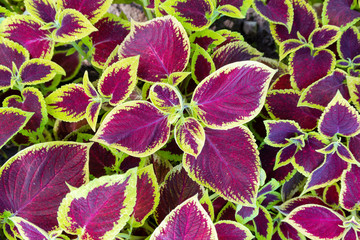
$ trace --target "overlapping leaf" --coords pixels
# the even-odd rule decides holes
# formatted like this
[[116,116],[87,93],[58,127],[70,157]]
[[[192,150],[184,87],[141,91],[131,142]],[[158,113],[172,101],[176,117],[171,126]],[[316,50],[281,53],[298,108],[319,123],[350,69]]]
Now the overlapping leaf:
[[353,1],[349,0],[325,0],[324,3],[322,15],[322,20],[324,25],[326,24],[339,26],[344,26],[353,22],[354,22],[358,21],[360,17],[360,13],[352,8]]
[[24,3],[27,11],[33,16],[39,20],[46,23],[54,22],[55,21],[56,11],[56,4],[54,1],[50,0],[25,0]]
[[270,1],[265,4],[264,2],[257,0],[255,0],[253,5],[256,11],[259,13],[268,21],[275,24],[281,24],[288,28],[290,30],[291,30],[294,18],[293,19],[294,12],[293,5],[291,0],[287,0],[283,1],[275,0]]
[[197,84],[202,81],[202,80],[213,72],[215,71],[215,65],[211,57],[208,52],[204,51],[206,50],[198,45],[197,45],[191,61],[191,73],[194,80]]
[[[8,69],[12,69],[13,67],[13,62],[17,68],[18,70],[24,62],[28,60],[29,60],[29,54],[28,50],[24,48],[24,47],[17,43],[5,38],[0,38],[0,65],[2,65],[8,68]],[[2,80],[5,78],[1,78]]]
[[233,221],[228,221],[224,220],[226,221],[220,221],[216,222],[215,227],[218,237],[219,240],[225,240],[229,239],[238,240],[248,240],[253,239],[253,236],[249,229],[238,223]]
[[173,115],[178,113],[178,112],[182,111],[183,107],[183,102],[182,97],[180,93],[176,88],[171,85],[164,83],[157,83],[153,85],[152,86],[149,91],[149,97],[154,105],[156,107],[160,110],[162,111]]

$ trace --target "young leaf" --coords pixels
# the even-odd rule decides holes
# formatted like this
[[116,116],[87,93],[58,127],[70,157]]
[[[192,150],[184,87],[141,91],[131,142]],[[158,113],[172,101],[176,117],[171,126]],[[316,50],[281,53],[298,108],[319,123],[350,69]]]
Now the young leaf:
[[153,167],[154,166],[150,165],[139,170],[138,169],[137,185],[136,192],[137,190],[136,199],[136,203],[134,207],[134,212],[133,214],[135,222],[134,223],[134,227],[137,227],[143,225],[145,221],[155,210],[159,203],[160,196],[159,187],[154,171]]
[[191,44],[194,45],[198,45],[205,50],[209,50],[214,46],[216,46],[220,44],[225,41],[225,37],[224,37],[219,33],[209,29],[203,29],[205,30],[195,32],[190,35],[189,39]]
[[198,85],[194,91],[193,97],[190,104],[194,112],[206,126],[219,129],[229,129],[247,122],[254,118],[260,111],[264,103],[267,90],[271,79],[275,72],[274,70],[262,64],[248,61],[244,61],[227,65],[215,72],[206,78]]
[[236,221],[235,216],[236,212],[236,208],[233,203],[229,202],[227,202],[225,206],[221,209],[217,215],[216,220],[216,222],[221,220],[225,220]]
[[60,24],[60,25],[52,34],[52,39],[57,42],[61,42],[66,43],[75,41],[89,35],[91,32],[98,31],[89,21],[83,14],[74,9],[65,9],[57,13],[57,18]]
[[27,15],[15,15],[5,19],[1,24],[1,34],[5,37],[20,44],[28,50],[30,54],[31,58],[38,58],[51,59],[54,49],[54,42],[49,38],[50,32],[49,30],[41,30],[42,23],[37,20],[31,16]]
[[11,69],[8,68],[2,65],[0,65],[0,90],[6,89],[11,87],[14,83],[13,79],[13,75]]
[[312,204],[308,204],[297,208],[290,213],[283,221],[287,222],[301,233],[307,237],[312,239],[327,240],[333,240],[340,239],[346,229],[342,227],[344,217],[326,207],[318,205]]
[[202,240],[216,240],[218,239],[215,228],[209,216],[203,208],[197,199],[197,196],[194,196],[176,207],[174,210],[172,210],[155,230],[151,236],[150,240],[170,239],[175,236],[180,239],[187,240],[195,239]]
[[204,192],[204,188],[190,178],[184,168],[180,164],[176,166],[167,174],[163,183],[160,187],[160,198],[159,203],[156,210],[154,214],[155,218],[158,223],[161,223],[163,220],[170,212],[187,199],[192,197],[192,196],[196,195],[200,198],[202,197]]
[[164,159],[159,156],[160,155],[154,154],[150,156],[150,162],[153,166],[157,181],[159,185],[163,182],[167,174],[173,167],[167,159]]
[[350,105],[348,101],[343,98],[339,91],[327,106],[324,111],[319,121],[319,132],[325,136],[331,138],[337,134],[344,136],[349,137],[357,135],[360,131],[360,116],[356,109]]
[[168,141],[170,134],[170,124],[166,115],[165,115],[153,105],[151,103],[144,101],[130,101],[116,107],[106,116],[96,134],[91,140],[113,147],[133,156],[141,157],[151,155],[163,146]]
[[292,89],[292,88],[290,80],[291,75],[289,74],[284,74],[280,76],[270,85],[269,91],[276,90]]
[[355,165],[356,164],[352,164],[349,170],[345,171],[342,176],[341,179],[341,186],[340,199],[339,199],[341,207],[350,211],[357,210],[360,208],[360,201],[359,197],[360,191],[358,184],[355,184],[357,181],[358,174],[360,173],[360,167]]
[[244,0],[240,1],[234,0],[218,0],[220,1],[214,1],[214,5],[217,2],[218,8],[221,6],[223,6],[230,5],[234,7],[240,11],[241,15],[239,14],[238,13],[238,17],[243,18],[245,17],[248,10],[251,6],[253,2],[252,0]]
[[169,14],[177,18],[182,24],[187,29],[195,31],[199,31],[208,28],[212,22],[211,17],[214,13],[214,8],[213,4],[211,0],[168,0],[159,6],[163,9]]
[[98,89],[100,94],[106,97],[110,97],[110,104],[114,106],[119,104],[126,100],[130,95],[134,89],[137,83],[136,73],[137,73],[139,61],[139,56],[123,59],[113,64],[109,68],[105,69],[99,80],[98,85]]
[[228,64],[234,63],[239,61],[256,60],[263,55],[263,54],[256,49],[252,47],[247,43],[244,41],[235,41],[227,44],[217,49],[212,55],[213,61],[216,67],[216,69],[218,69]]
[[196,45],[195,51],[192,57],[191,64],[191,73],[194,80],[197,84],[202,81],[202,80],[213,72],[215,71],[215,65],[211,57],[207,51],[198,45]]
[[0,169],[0,191],[3,193],[0,198],[0,212],[7,210],[19,216],[48,231],[58,226],[56,218],[57,211],[61,201],[69,191],[66,183],[74,187],[79,187],[83,184],[88,181],[88,170],[89,144],[82,144],[71,142],[50,142],[33,145],[20,152],[6,162]]
[[244,226],[237,222],[225,220],[221,221],[219,221],[215,223],[215,227],[218,237],[219,240],[226,240],[230,239],[235,240],[248,240],[253,239],[253,236],[250,230]]
[[48,115],[46,110],[46,106],[44,98],[41,92],[37,89],[32,87],[27,87],[22,92],[22,97],[15,95],[13,95],[5,99],[3,103],[3,107],[13,107],[29,112],[33,112],[34,114],[24,128],[22,134],[29,136],[29,135],[34,134],[41,134],[43,131],[46,124],[48,120]]
[[315,29],[311,34],[309,37],[309,42],[311,42],[314,48],[319,49],[324,49],[329,46],[333,43],[339,38],[341,33],[339,28],[335,26],[327,25],[326,25],[319,28]]
[[280,1],[278,0],[270,1],[265,4],[265,3],[259,0],[255,0],[253,6],[256,11],[263,17],[268,21],[274,24],[279,24],[283,25],[289,29],[289,33],[291,30],[294,18],[294,12],[293,5],[291,0]]
[[295,39],[289,39],[280,43],[279,48],[279,56],[280,60],[284,59],[287,55],[296,51],[302,47],[304,46],[304,44],[301,40]]
[[68,233],[75,235],[79,235],[79,239],[87,239],[91,240],[100,239],[113,239],[125,225],[134,209],[136,198],[136,169],[131,169],[126,174],[118,175],[104,176],[93,180],[87,184],[80,187],[68,193],[61,203],[58,212],[58,218],[59,226]]
[[176,114],[181,111],[182,111],[183,107],[183,102],[182,97],[179,91],[174,87],[168,84],[164,83],[154,83],[156,84],[152,85],[149,91],[149,97],[154,106],[160,110],[166,113],[172,114],[172,115]]
[[322,20],[324,25],[335,25],[340,27],[348,24],[351,25],[357,21],[358,21],[359,17],[360,17],[360,13],[352,7],[353,1],[345,0],[325,0],[324,3],[322,14]]
[[84,15],[91,23],[94,23],[98,21],[107,11],[112,3],[112,1],[110,0],[59,0],[58,2],[60,10],[61,9],[74,9],[78,11]]
[[[326,203],[331,206],[335,208],[337,208],[339,205],[340,192],[340,188],[338,184],[334,183],[336,184],[331,185],[326,187],[323,193],[323,198]],[[351,172],[351,169],[350,170]]]
[[266,240],[271,238],[273,231],[273,223],[272,218],[270,214],[266,209],[266,208],[260,205],[259,206],[259,212],[257,216],[253,219],[253,222],[255,226],[255,233],[256,239],[262,240]]
[[[12,69],[13,67],[13,62],[17,68],[18,70],[24,62],[28,60],[29,60],[29,54],[28,50],[19,44],[8,39],[4,38],[0,38],[0,65],[2,65],[8,68],[8,69]],[[5,79],[2,76],[1,79]]]
[[294,121],[290,120],[265,120],[264,123],[266,130],[267,134],[265,139],[264,140],[265,143],[272,146],[277,147],[283,147],[289,144],[288,138],[289,139],[298,136],[303,134],[303,133],[298,123]]
[[0,109],[0,121],[2,125],[1,124],[0,133],[0,148],[4,146],[4,144],[20,130],[22,129],[33,115],[33,113],[27,112],[24,111],[17,108],[7,107],[3,107],[1,108]]
[[67,84],[58,89],[52,93],[45,99],[47,106],[48,113],[58,119],[68,122],[76,122],[82,120],[85,116],[86,110],[90,102],[90,98],[85,92],[83,85],[77,84]]
[[349,60],[347,59],[353,60],[356,56],[360,54],[360,35],[359,30],[355,27],[350,27],[345,31],[343,32],[341,36],[339,41],[337,43],[337,49],[340,57],[345,60]]
[[252,220],[258,215],[259,211],[259,207],[257,206],[253,207],[249,207],[238,205],[237,206],[235,217],[236,221],[240,223],[245,224]]
[[20,217],[15,216],[10,218],[10,221],[15,224],[17,230],[22,238],[26,240],[46,239],[50,239],[50,237],[47,232],[42,229],[34,224]]
[[189,60],[190,50],[190,45],[188,37],[185,30],[179,22],[173,16],[164,16],[166,17],[157,18],[144,23],[132,22],[131,30],[125,39],[121,44],[119,48],[119,59],[140,55],[138,77],[143,80],[154,83],[155,82],[160,82],[164,79],[167,79],[171,73],[178,72],[182,72],[185,68]]
[[25,0],[24,2],[26,10],[27,11],[33,16],[39,20],[46,23],[54,22],[55,21],[56,11],[56,5],[54,1],[50,0]]
[[[205,144],[200,154],[197,158],[188,154],[184,154],[183,159],[184,167],[190,176],[198,182],[214,191],[227,200],[246,206],[252,206],[255,204],[260,178],[260,162],[254,138],[249,130],[244,125],[227,130],[217,130],[205,128]],[[223,169],[227,169],[225,172]]]
[[100,112],[102,104],[102,102],[93,101],[88,104],[86,109],[85,112],[85,117],[89,125],[94,132],[96,131],[96,127],[98,116]]
[[174,134],[175,132],[175,139],[177,144],[184,152],[193,156],[196,157],[200,154],[204,145],[205,141],[205,134],[204,129],[201,125],[196,119],[189,117],[183,120],[178,122],[175,127]]

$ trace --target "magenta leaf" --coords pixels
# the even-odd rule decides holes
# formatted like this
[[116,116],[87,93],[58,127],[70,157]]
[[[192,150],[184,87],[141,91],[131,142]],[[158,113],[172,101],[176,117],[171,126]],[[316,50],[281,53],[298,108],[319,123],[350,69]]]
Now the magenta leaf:
[[319,132],[325,136],[331,138],[337,134],[348,137],[357,135],[360,131],[360,116],[356,109],[350,105],[350,103],[343,98],[339,91],[327,106],[324,111],[319,121]]
[[194,91],[193,97],[190,104],[193,110],[205,125],[212,128],[223,129],[228,129],[247,122],[254,118],[260,111],[264,103],[266,94],[271,78],[275,74],[274,70],[260,63],[246,61],[230,64],[216,71],[201,82]]
[[188,154],[184,154],[183,161],[184,167],[190,176],[198,182],[214,191],[227,200],[247,206],[254,206],[260,179],[259,158],[255,141],[250,131],[244,125],[227,130],[216,130],[205,128],[205,144],[202,151],[197,158]]
[[[1,38],[0,41],[0,65],[2,65],[8,68],[8,69],[12,69],[13,67],[13,62],[17,68],[18,69],[20,68],[23,63],[27,60],[29,60],[29,54],[28,50],[24,48],[24,47],[17,43],[5,38]],[[1,77],[2,81],[5,78]]]
[[205,50],[207,50],[211,49],[215,46],[220,44],[225,41],[225,37],[221,36],[223,35],[219,33],[209,29],[203,29],[205,30],[195,32],[190,35],[189,39],[191,44],[195,46],[196,45],[198,45]]
[[216,222],[215,227],[218,237],[219,240],[226,240],[230,239],[235,240],[248,240],[253,239],[253,236],[249,229],[248,229],[239,223],[234,221],[222,220],[224,221],[220,221]]
[[130,155],[139,157],[150,155],[165,145],[169,138],[170,132],[170,124],[166,115],[165,115],[153,105],[151,103],[144,101],[131,101],[120,105],[114,108],[106,117],[92,140],[118,149]]
[[199,202],[196,195],[176,207],[174,210],[172,210],[155,230],[149,239],[152,240],[179,239],[186,240],[191,240],[195,239],[200,240],[214,240],[218,239],[215,228],[209,216]]
[[301,234],[293,227],[289,224],[283,221],[279,223],[278,233],[279,235],[282,240],[284,239],[299,240],[303,240],[304,238],[305,237]]
[[94,48],[94,53],[93,51],[91,63],[95,66],[101,68],[103,68],[108,58],[113,51],[117,45],[121,44],[129,32],[127,25],[127,23],[114,15],[107,14],[93,26],[99,30],[94,32],[89,35],[89,36],[92,41],[92,44]]
[[289,39],[280,43],[279,48],[279,56],[280,60],[284,59],[287,55],[294,52],[300,48],[304,46],[304,44],[301,40],[295,39]]
[[353,137],[350,137],[348,141],[348,147],[350,151],[353,155],[357,161],[360,161],[360,136],[359,134]]
[[324,77],[333,71],[335,67],[335,55],[329,50],[322,50],[316,51],[312,54],[311,48],[304,47],[297,50],[294,54],[290,56],[289,63],[290,61],[290,71],[292,76],[292,80],[298,89],[302,90],[317,80]]
[[[165,17],[157,18],[144,23],[140,23],[132,22],[131,30],[125,39],[121,44],[119,48],[119,59],[140,55],[138,77],[143,80],[150,82],[159,82],[163,79],[167,79],[173,72],[182,72],[185,68],[189,60],[190,50],[190,44],[185,30],[179,22],[173,16],[167,16]],[[167,46],[173,46],[170,48]]]
[[227,202],[227,203],[220,211],[217,215],[216,220],[216,222],[222,220],[227,220],[236,221],[235,216],[236,212],[236,208],[233,203],[229,202]]
[[59,0],[59,7],[62,9],[74,9],[82,13],[88,19],[93,23],[97,22],[106,12],[112,3],[112,1],[110,0]]
[[272,218],[270,214],[265,207],[264,207],[260,205],[259,208],[259,212],[257,216],[253,219],[253,221],[255,228],[255,235],[257,239],[270,239],[271,235],[272,237],[273,229],[273,223]]
[[175,16],[182,24],[187,29],[195,31],[199,31],[208,28],[212,22],[211,17],[214,12],[214,8],[212,0],[168,0],[159,6],[163,9],[170,15]]
[[13,79],[13,75],[11,69],[8,68],[2,65],[0,65],[0,90],[6,89],[11,87],[14,83],[12,80]]
[[214,63],[209,54],[205,49],[197,45],[195,49],[195,51],[192,57],[191,64],[191,73],[194,80],[197,84],[202,81],[202,80],[213,72],[215,71],[215,67]]
[[290,89],[292,89],[291,83],[290,81],[291,75],[289,74],[283,74],[272,83],[270,87],[270,91],[273,90]]
[[263,54],[254,48],[244,41],[235,41],[227,44],[221,47],[215,51],[212,55],[213,61],[216,67],[216,69],[218,69],[228,64],[233,63],[240,61],[254,60],[254,61],[261,57]]
[[26,9],[32,16],[33,16],[39,20],[46,23],[54,22],[55,21],[56,11],[56,3],[50,0],[26,0],[24,1]]
[[348,210],[351,211],[359,209],[360,203],[359,195],[360,193],[360,189],[358,185],[359,184],[356,184],[360,171],[360,167],[355,165],[356,164],[352,164],[350,168],[346,171],[343,174],[341,178],[341,186],[340,199],[340,203],[343,208]]
[[91,146],[90,150],[89,159],[89,170],[90,174],[91,174],[97,178],[106,175],[106,168],[110,168],[111,167],[115,164],[116,158],[111,152],[109,149],[102,145],[98,143],[93,143]]
[[160,200],[157,208],[154,214],[155,218],[158,223],[162,222],[163,220],[170,212],[187,199],[195,195],[199,196],[200,199],[204,192],[204,188],[190,178],[187,173],[184,169],[180,163],[170,171],[165,178],[164,182],[160,187]]
[[304,195],[306,196],[295,197],[287,201],[281,205],[276,207],[277,211],[278,209],[282,214],[287,215],[291,212],[296,208],[303,205],[308,204],[314,204],[323,206],[327,206],[326,205],[319,197],[308,195]]
[[314,129],[317,125],[317,120],[321,115],[322,111],[308,107],[297,107],[298,102],[300,97],[300,93],[298,91],[290,89],[285,90],[275,90],[269,91],[266,100],[265,107],[272,119],[284,119],[293,120],[299,123],[300,127],[303,129],[309,130]]
[[125,225],[134,209],[136,197],[136,169],[131,169],[126,174],[118,175],[104,176],[93,180],[87,184],[68,193],[61,203],[58,212],[58,220],[60,227],[68,233],[75,235],[79,235],[79,239],[113,239]]
[[283,147],[289,144],[288,138],[289,139],[298,136],[303,134],[303,133],[299,125],[299,124],[294,121],[290,120],[265,120],[264,123],[266,128],[267,134],[266,138],[264,140],[266,143],[272,146],[277,147]]
[[175,87],[166,83],[156,83],[150,88],[149,93],[149,97],[154,106],[160,110],[166,113],[172,114],[173,115],[178,113],[182,111],[183,107],[183,102],[181,94]]
[[0,148],[4,146],[4,144],[20,130],[22,129],[33,115],[33,113],[27,112],[24,111],[17,108],[7,107],[4,107],[0,108],[0,120],[1,124],[0,133]]
[[173,167],[170,162],[166,159],[160,158],[161,157],[156,154],[154,154],[150,156],[150,162],[153,166],[157,181],[159,185],[164,181],[167,174]]
[[42,58],[49,59],[52,57],[54,48],[54,42],[49,38],[50,34],[50,30],[41,30],[42,23],[30,16],[24,15],[16,15],[6,18],[2,23],[2,34],[9,39],[19,43],[29,51],[32,58]]
[[47,232],[30,222],[20,217],[16,217],[16,216],[10,218],[11,222],[15,224],[17,230],[23,239],[31,240],[44,239],[50,239],[50,237]]
[[258,12],[268,21],[275,24],[281,24],[288,28],[290,30],[291,30],[294,18],[294,11],[293,7],[292,2],[291,0],[284,0],[286,1],[278,0],[272,0],[265,3],[259,0],[255,0],[253,6],[257,12]]
[[[335,208],[339,206],[340,188],[336,183],[332,185],[326,187],[323,194],[324,201],[329,205],[334,207]],[[350,169],[349,171],[351,171]]]
[[303,91],[299,100],[299,106],[308,106],[313,108],[317,108],[323,110],[333,98],[338,90],[343,95],[346,100],[350,99],[349,91],[346,82],[346,78],[347,74],[343,71],[336,69],[331,74],[324,77],[318,80],[310,85]]
[[318,205],[312,204],[308,204],[294,209],[283,221],[288,223],[304,235],[309,238],[322,240],[329,239],[339,239],[343,234],[345,230],[342,226],[344,218],[342,216],[326,207]]
[[[298,32],[302,36],[307,40],[314,29],[318,27],[318,23],[317,18],[315,11],[310,4],[303,0],[292,0],[292,7],[294,12],[293,19],[293,23],[291,27],[291,32],[288,31],[288,28],[283,25],[277,24],[271,24],[271,31],[273,36],[276,41],[281,42],[290,39],[298,39]],[[305,22],[308,24],[303,24]]]
[[45,101],[43,96],[41,92],[37,89],[32,87],[27,87],[22,92],[22,97],[15,95],[10,96],[4,100],[3,105],[6,107],[14,107],[22,110],[28,112],[33,112],[34,114],[30,119],[23,129],[22,134],[29,136],[29,135],[34,134],[40,134],[44,131],[44,127],[48,120]]
[[0,212],[7,210],[11,212],[15,215],[23,218],[48,231],[58,226],[56,218],[57,211],[61,201],[69,191],[66,183],[74,187],[79,187],[88,180],[88,174],[87,170],[89,145],[70,142],[50,142],[31,146],[20,152],[5,163],[0,170],[0,189],[3,194],[0,198]]
[[138,171],[137,183],[136,192],[137,190],[136,198],[136,202],[133,215],[135,220],[134,227],[143,225],[145,221],[150,214],[152,214],[158,205],[160,196],[159,187],[154,171],[153,167],[154,166],[150,165],[139,170]]
[[353,22],[354,23],[357,21],[360,16],[360,13],[352,8],[353,1],[351,0],[325,0],[324,3],[322,15],[322,20],[324,25],[326,24],[339,26],[344,26]]

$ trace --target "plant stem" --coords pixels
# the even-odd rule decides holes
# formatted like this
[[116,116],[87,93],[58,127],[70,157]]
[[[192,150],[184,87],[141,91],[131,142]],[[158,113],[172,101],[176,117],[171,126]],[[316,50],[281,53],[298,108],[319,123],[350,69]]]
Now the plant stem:
[[146,0],[142,0],[143,9],[144,9],[148,20],[154,19],[153,18],[153,16],[150,10],[145,7],[148,5],[148,1]]
[[149,225],[148,222],[145,222],[143,226],[142,227],[150,232],[153,232],[154,230],[154,228]]
[[87,57],[87,55],[78,44],[74,41],[75,42],[71,42],[71,44],[78,52],[84,59],[84,60],[88,60]]

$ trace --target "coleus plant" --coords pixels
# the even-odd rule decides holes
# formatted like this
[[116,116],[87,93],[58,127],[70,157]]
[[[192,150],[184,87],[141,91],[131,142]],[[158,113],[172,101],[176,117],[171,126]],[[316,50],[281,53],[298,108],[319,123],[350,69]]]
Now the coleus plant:
[[[0,146],[5,154],[10,146],[19,145],[19,152],[7,160],[0,168],[0,213],[1,237],[8,239],[304,239],[360,239],[359,215],[360,190],[356,183],[360,170],[360,129],[359,32],[355,24],[359,19],[358,2],[342,0],[325,0],[320,16],[310,3],[303,0],[239,1],[187,0],[141,1],[149,21],[140,22],[106,13],[112,3],[123,3],[118,0],[26,0],[15,5],[8,1],[0,10],[0,86],[2,106],[0,110]],[[269,23],[272,35],[278,45],[280,61],[266,58],[238,32],[215,28],[221,17],[244,18],[250,6]],[[87,71],[81,66],[83,61],[88,63]]]

